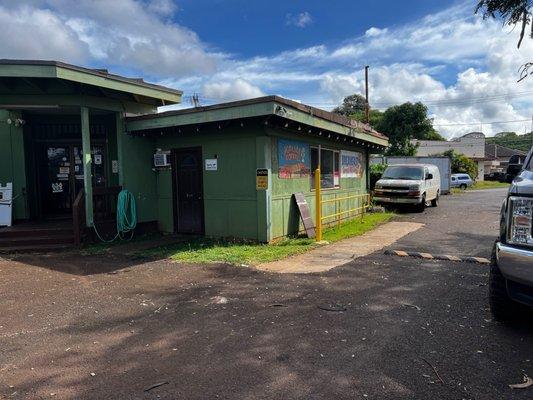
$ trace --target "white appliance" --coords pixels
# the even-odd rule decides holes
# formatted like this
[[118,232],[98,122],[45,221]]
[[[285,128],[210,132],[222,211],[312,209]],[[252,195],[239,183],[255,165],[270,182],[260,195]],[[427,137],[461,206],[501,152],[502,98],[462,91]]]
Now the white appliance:
[[166,167],[170,166],[170,154],[167,152],[158,152],[153,155],[154,166],[157,167]]
[[8,183],[4,186],[0,185],[0,226],[12,226],[12,183]]

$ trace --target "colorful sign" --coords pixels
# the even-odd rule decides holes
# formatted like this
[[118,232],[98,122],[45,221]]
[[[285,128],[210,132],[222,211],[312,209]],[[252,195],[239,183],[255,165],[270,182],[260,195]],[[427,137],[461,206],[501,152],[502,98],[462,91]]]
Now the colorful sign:
[[256,171],[256,190],[267,190],[268,188],[268,169],[264,168],[258,168]]
[[341,178],[361,178],[363,174],[364,168],[364,156],[362,153],[346,151],[341,151]]
[[308,144],[302,142],[289,140],[279,139],[278,142],[278,160],[279,170],[278,174],[279,178],[285,179],[309,177],[310,175],[310,149]]

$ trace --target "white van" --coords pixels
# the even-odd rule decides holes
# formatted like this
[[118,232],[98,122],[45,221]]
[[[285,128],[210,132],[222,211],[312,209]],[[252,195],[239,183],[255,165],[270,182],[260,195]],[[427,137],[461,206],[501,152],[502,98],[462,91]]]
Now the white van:
[[388,166],[384,172],[380,180],[375,184],[374,201],[379,204],[411,204],[415,206],[418,211],[423,211],[430,202],[433,207],[438,206],[440,191],[440,174],[437,166],[430,164],[399,164]]

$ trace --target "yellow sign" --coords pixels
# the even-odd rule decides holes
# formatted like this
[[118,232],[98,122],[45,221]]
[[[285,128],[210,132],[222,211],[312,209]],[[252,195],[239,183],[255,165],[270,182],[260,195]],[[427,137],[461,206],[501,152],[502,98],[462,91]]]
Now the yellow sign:
[[260,168],[256,170],[256,189],[259,190],[267,190],[268,188],[268,169],[262,168]]

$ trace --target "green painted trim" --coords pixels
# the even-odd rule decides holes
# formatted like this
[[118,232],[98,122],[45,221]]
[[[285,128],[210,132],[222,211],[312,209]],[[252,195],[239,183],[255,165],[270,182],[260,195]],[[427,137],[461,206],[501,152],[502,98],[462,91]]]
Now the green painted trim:
[[124,125],[124,115],[120,112],[115,113],[116,125],[116,134],[117,150],[118,172],[118,177],[119,185],[122,186],[124,185],[123,164],[123,145]]
[[[170,127],[209,123],[223,121],[249,118],[273,115],[277,115],[286,119],[329,132],[337,133],[351,137],[355,139],[371,143],[382,146],[388,146],[388,140],[358,130],[348,126],[326,120],[296,109],[284,104],[273,101],[258,103],[200,111],[180,112],[174,112],[164,113],[160,115],[156,114],[149,116],[134,117],[126,122],[126,132],[132,132]],[[275,111],[280,107],[288,111],[282,115]]]
[[0,95],[0,107],[8,105],[29,105],[46,106],[48,105],[86,107],[94,109],[122,112],[128,112],[136,114],[143,114],[156,112],[156,108],[152,105],[142,104],[133,102],[116,100],[93,96],[65,95]]
[[93,71],[84,68],[51,62],[39,64],[34,62],[29,64],[15,61],[11,64],[0,64],[0,77],[41,78],[56,78],[110,89],[159,100],[163,103],[180,103],[182,99],[181,93],[170,88],[166,90],[148,86],[149,84],[130,81],[123,77],[110,75],[100,75],[97,71]]
[[82,72],[60,67],[56,67],[56,74],[57,78],[100,87],[134,94],[147,97],[161,100],[172,103],[180,103],[182,98],[181,94],[174,93],[158,90],[157,89],[117,80],[107,77],[89,74]]
[[81,121],[82,141],[82,145],[84,169],[84,183],[85,199],[86,225],[89,227],[93,226],[93,201],[92,178],[92,163],[90,139],[89,118],[89,109],[86,107],[81,107]]
[[357,131],[357,129],[322,119],[296,109],[291,109],[289,119],[293,121],[308,125],[320,129],[341,134],[352,137],[356,139],[384,146],[388,146],[388,140],[377,137],[363,132]]
[[239,107],[210,110],[180,114],[160,115],[154,114],[153,117],[133,120],[127,120],[126,125],[126,131],[130,132],[142,130],[155,129],[176,126],[181,126],[195,124],[200,124],[213,122],[256,117],[272,115],[274,112],[274,103],[265,103],[241,106]]

